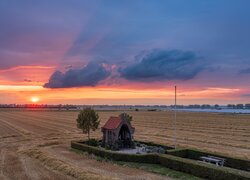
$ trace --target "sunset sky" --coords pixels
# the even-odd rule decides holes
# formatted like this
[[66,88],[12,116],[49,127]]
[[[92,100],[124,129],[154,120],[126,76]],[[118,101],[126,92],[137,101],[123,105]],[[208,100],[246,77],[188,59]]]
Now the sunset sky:
[[6,103],[73,104],[164,104],[168,105],[174,103],[174,85],[178,86],[178,104],[211,104],[250,103],[250,0],[159,0],[155,1],[131,0],[122,1],[110,0],[103,1],[99,0],[44,0],[40,1],[28,0],[0,0],[0,104]]

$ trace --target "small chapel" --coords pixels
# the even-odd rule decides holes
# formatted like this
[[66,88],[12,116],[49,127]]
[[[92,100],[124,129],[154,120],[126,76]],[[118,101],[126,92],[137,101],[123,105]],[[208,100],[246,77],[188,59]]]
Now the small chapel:
[[[135,129],[131,124],[126,118],[116,117],[110,117],[103,127],[101,128],[103,135],[102,141],[102,145],[105,147],[112,147],[110,148],[114,149],[133,148],[133,135],[135,131]],[[115,147],[115,148],[111,148],[113,147]]]

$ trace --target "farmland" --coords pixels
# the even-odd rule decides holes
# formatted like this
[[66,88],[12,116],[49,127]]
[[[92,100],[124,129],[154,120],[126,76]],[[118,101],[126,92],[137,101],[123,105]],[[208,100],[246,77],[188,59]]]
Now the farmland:
[[[165,177],[147,172],[142,170],[125,167],[106,162],[100,162],[90,156],[85,155],[80,155],[70,150],[70,141],[80,139],[86,138],[76,126],[77,111],[45,111],[37,110],[33,111],[23,110],[0,110],[0,179],[17,179],[17,177],[24,179],[36,179],[51,178],[58,179],[87,178],[99,179],[100,178],[122,178],[124,177],[132,179],[167,179]],[[128,111],[133,117],[132,125],[136,128],[135,135],[135,139],[152,141],[172,146],[174,145],[174,135],[176,134],[176,145],[182,147],[190,147],[217,152],[236,157],[240,157],[246,159],[250,159],[250,115],[236,114],[203,113],[187,112],[177,112],[176,133],[174,133],[173,112],[169,112]],[[116,111],[99,111],[101,122],[99,129],[90,135],[98,139],[102,136],[100,128],[110,116],[117,116],[122,112]]]

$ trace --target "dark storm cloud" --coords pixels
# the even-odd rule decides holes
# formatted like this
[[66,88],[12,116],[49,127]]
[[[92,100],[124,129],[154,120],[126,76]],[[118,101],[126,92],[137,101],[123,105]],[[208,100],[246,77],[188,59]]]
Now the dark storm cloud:
[[45,89],[46,88],[62,88],[75,87],[90,86],[94,86],[98,84],[101,80],[103,80],[109,76],[111,72],[103,67],[101,64],[95,63],[89,63],[88,65],[80,69],[71,69],[63,73],[59,71],[55,71],[51,76],[48,83],[44,84]]
[[201,58],[197,56],[194,52],[189,51],[173,50],[155,50],[148,52],[141,57],[138,62],[129,65],[123,68],[120,68],[119,71],[122,77],[129,80],[140,81],[147,81],[174,80],[186,80],[194,78],[198,73],[202,71],[205,67],[201,61]]
[[[244,69],[249,61],[250,53],[249,49],[250,43],[250,25],[249,21],[250,15],[249,7],[250,1],[221,0],[201,1],[194,0],[181,2],[160,0],[160,2],[139,0],[118,2],[112,1],[93,1],[45,0],[41,1],[23,0],[0,0],[0,69],[6,69],[18,66],[29,66],[38,65],[66,67],[63,71],[69,71],[68,65],[82,64],[94,60],[104,60],[109,64],[119,64],[119,66],[128,59],[132,60],[137,53],[144,49],[162,48],[191,49],[205,57],[204,61],[214,67],[221,67],[221,69],[215,69],[213,73],[206,72],[197,83],[203,83],[209,78],[210,86],[222,85],[234,78],[240,78],[244,76],[234,77],[235,73],[240,69]],[[153,61],[151,56],[148,60],[139,59],[139,61],[120,69],[121,76],[127,79],[141,81],[149,81],[175,79],[188,79],[192,78],[201,71],[203,67],[197,57],[191,58],[188,62],[180,60],[176,64],[171,62],[166,54],[166,59]],[[53,75],[59,79],[66,74],[58,72]],[[235,83],[246,84],[244,79],[234,80]],[[11,79],[7,73],[3,79]]]

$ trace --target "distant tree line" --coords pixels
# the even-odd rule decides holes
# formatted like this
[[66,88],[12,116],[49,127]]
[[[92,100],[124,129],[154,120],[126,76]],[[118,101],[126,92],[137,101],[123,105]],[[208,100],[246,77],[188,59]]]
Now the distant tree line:
[[[248,104],[229,104],[225,106],[221,106],[217,104],[213,105],[205,104],[199,105],[201,104],[185,105],[177,105],[176,108],[181,109],[187,108],[190,109],[218,109],[225,108],[225,107],[229,109],[250,109],[250,103]],[[176,106],[172,105],[169,107],[173,108]]]
[[73,105],[69,105],[67,104],[63,105],[59,104],[60,105],[55,105],[39,104],[0,104],[0,108],[35,108],[40,109],[38,108],[51,109],[64,110],[77,109],[77,106]]
[[242,104],[229,104],[228,103],[227,108],[232,109],[250,109],[250,104],[244,104],[246,105]]
[[[90,106],[86,105],[81,105],[61,104],[56,105],[38,104],[0,104],[0,108],[38,108],[36,109],[43,108],[48,109],[67,110],[82,110]],[[144,105],[146,106],[140,105],[133,105],[135,106],[128,105],[124,106],[116,105],[94,105],[93,108],[98,109],[125,109],[138,111],[141,109],[145,109],[149,111],[157,111],[158,109],[167,108],[173,108],[176,106],[172,105],[169,106],[165,105]],[[223,108],[232,109],[250,109],[250,103],[246,103],[248,104],[237,104],[219,105],[217,104],[213,105],[205,104],[199,105],[201,104],[181,105],[177,105],[176,108],[181,109],[187,108],[190,109],[219,109]]]

